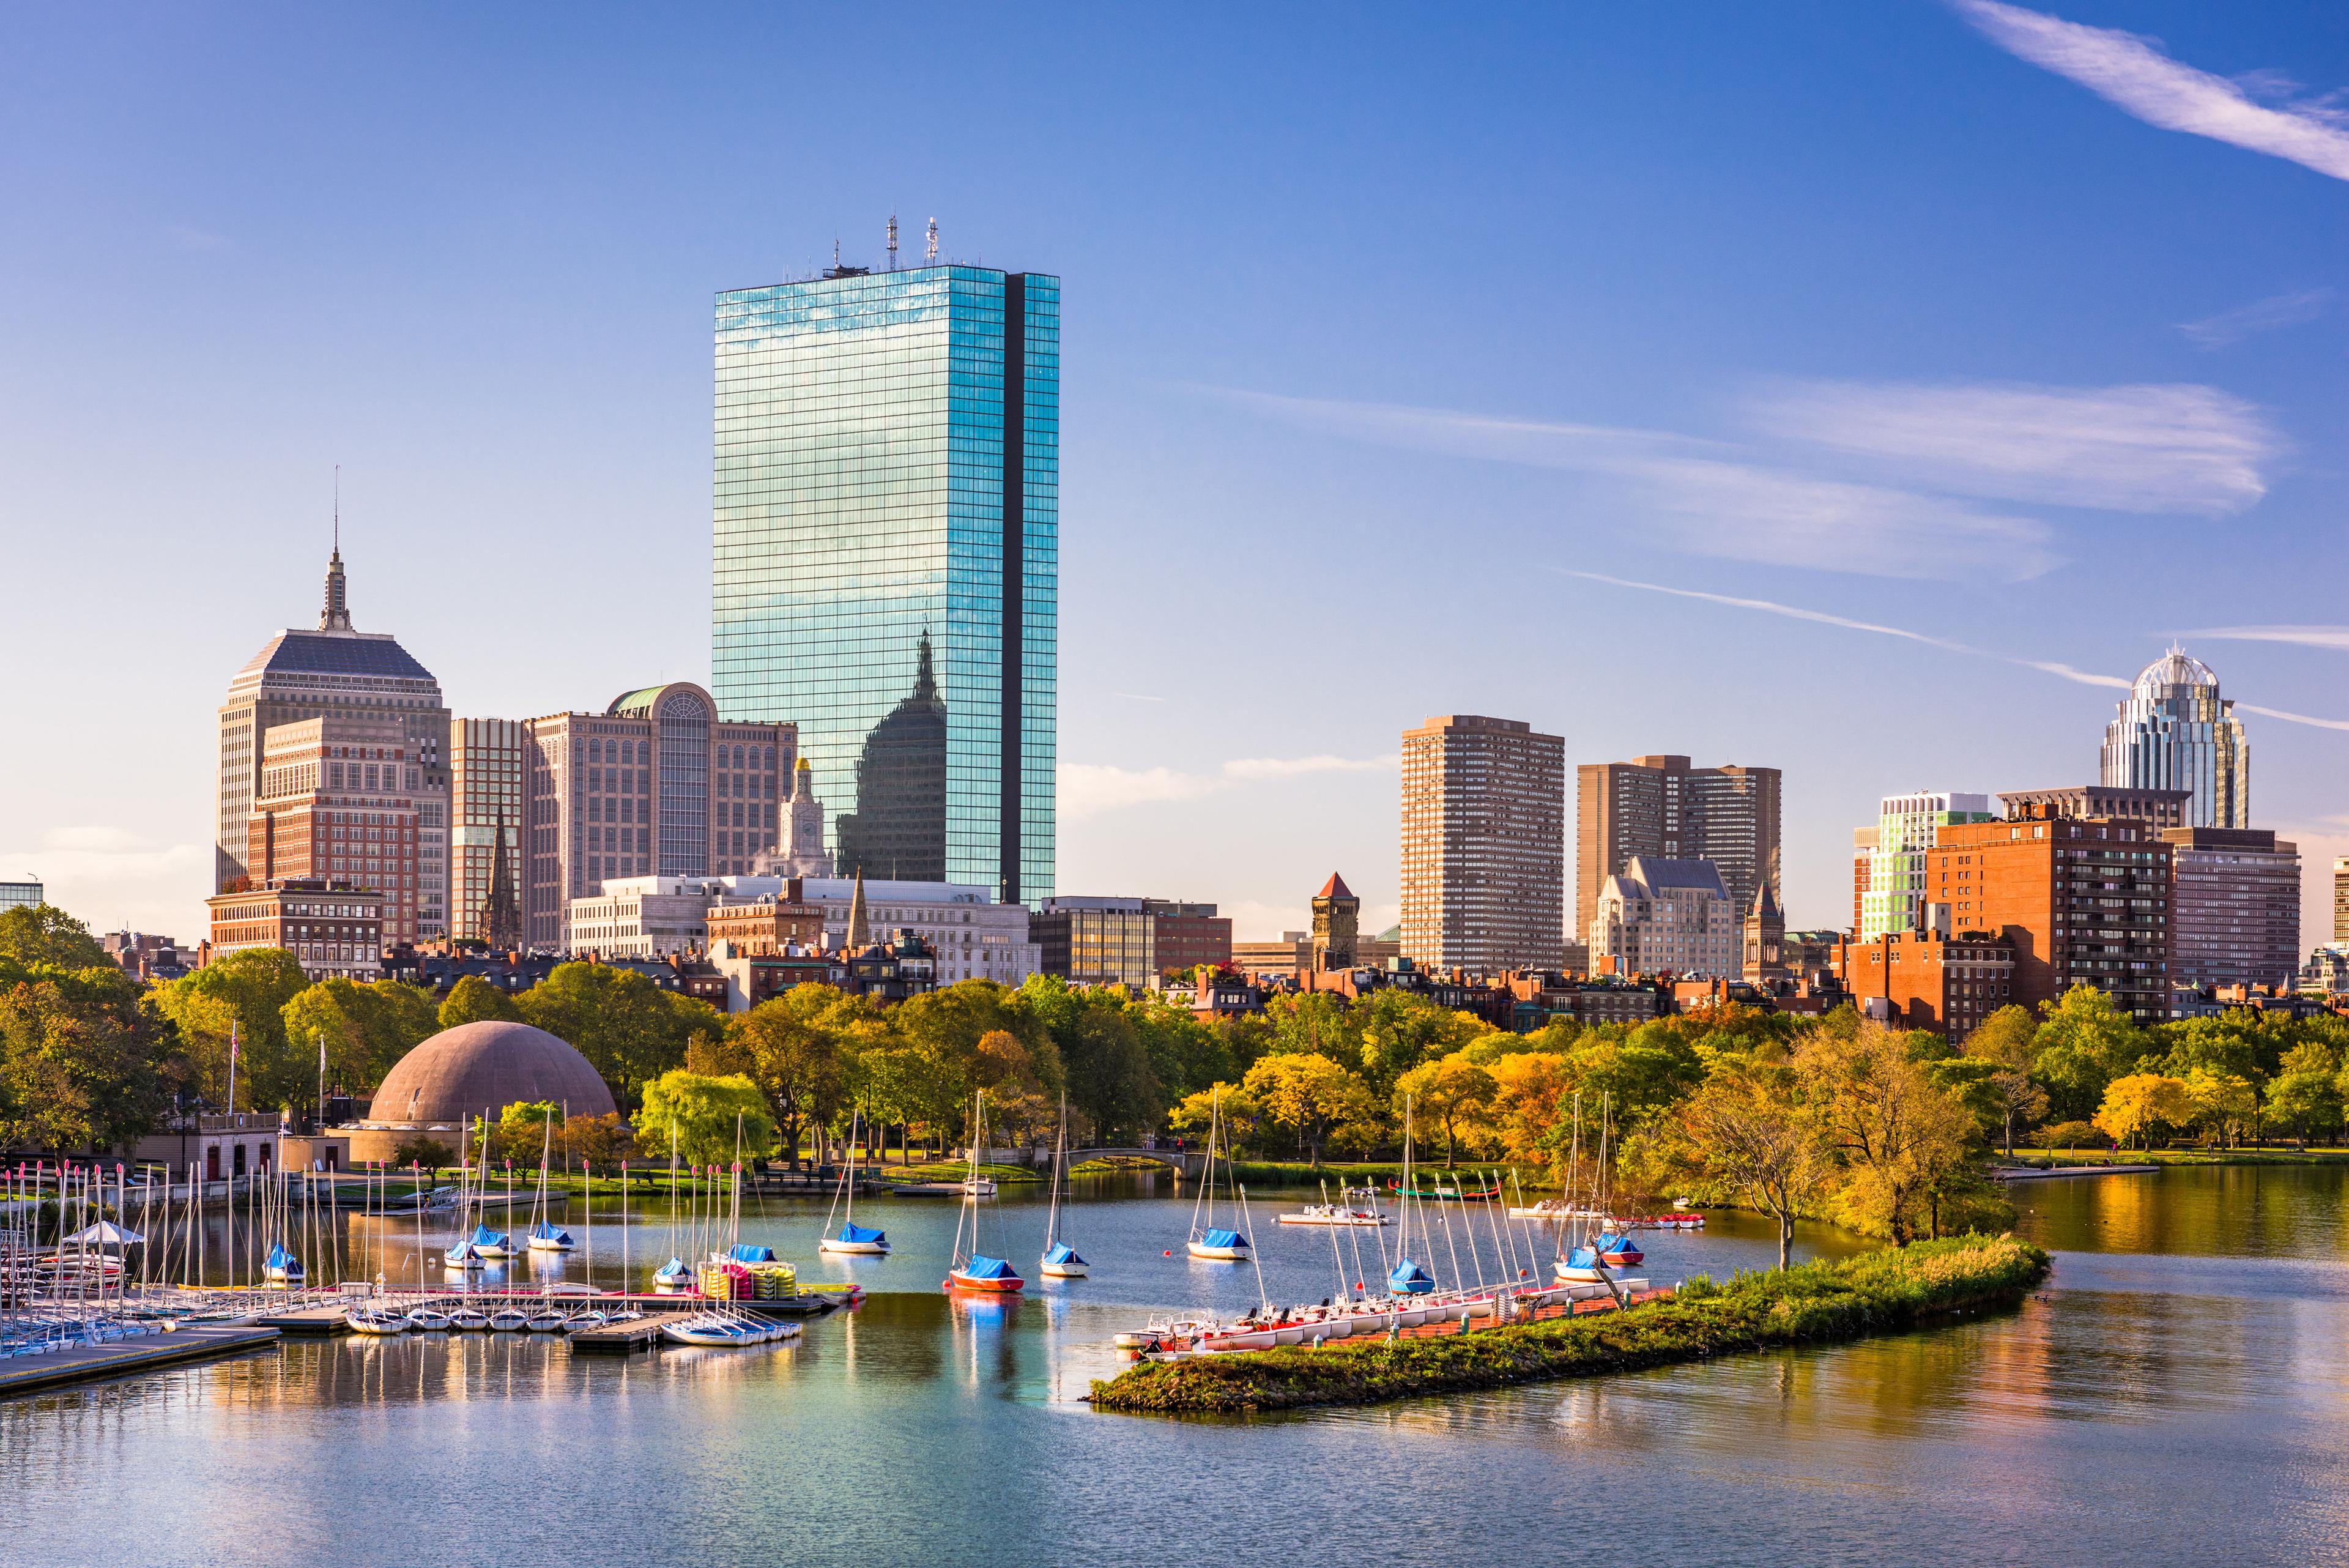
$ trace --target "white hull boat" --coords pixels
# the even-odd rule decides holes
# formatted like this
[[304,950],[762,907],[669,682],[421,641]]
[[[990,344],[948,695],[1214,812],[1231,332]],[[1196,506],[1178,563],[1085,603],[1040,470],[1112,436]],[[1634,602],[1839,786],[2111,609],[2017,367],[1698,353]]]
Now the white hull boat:
[[1371,1228],[1387,1225],[1391,1222],[1387,1217],[1362,1210],[1334,1205],[1315,1205],[1299,1211],[1281,1213],[1276,1216],[1277,1222],[1286,1225],[1354,1227]]
[[409,1311],[407,1314],[408,1320],[412,1327],[424,1332],[445,1332],[452,1325],[450,1315],[432,1308],[420,1306]]
[[490,1316],[476,1308],[460,1307],[449,1314],[449,1328],[461,1332],[485,1332],[491,1327]]
[[530,1326],[529,1314],[516,1308],[503,1308],[491,1314],[488,1326],[495,1333],[525,1332]]
[[392,1336],[403,1334],[411,1326],[405,1314],[354,1307],[346,1311],[346,1322],[355,1333],[373,1336]]

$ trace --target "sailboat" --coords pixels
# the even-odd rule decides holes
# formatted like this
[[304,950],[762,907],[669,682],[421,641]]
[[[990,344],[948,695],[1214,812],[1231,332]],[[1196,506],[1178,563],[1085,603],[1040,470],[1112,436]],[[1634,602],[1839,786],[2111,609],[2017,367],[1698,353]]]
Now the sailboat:
[[860,1113],[853,1111],[846,1164],[840,1189],[835,1192],[835,1207],[844,1199],[847,1210],[838,1234],[821,1236],[817,1244],[820,1252],[851,1255],[887,1255],[892,1250],[885,1231],[858,1226],[854,1222],[854,1202],[856,1179],[855,1161]]
[[1040,1264],[1040,1272],[1047,1278],[1081,1278],[1089,1276],[1090,1264],[1061,1238],[1058,1226],[1066,1152],[1067,1106],[1064,1094],[1054,1156],[1052,1188],[1045,1248]]
[[574,1244],[568,1232],[552,1224],[547,1189],[551,1154],[552,1116],[543,1124],[542,1163],[539,1189],[533,1207],[534,1220],[528,1235],[527,1247],[533,1251],[566,1253],[574,1250]]
[[305,1282],[305,1270],[301,1261],[280,1242],[273,1245],[264,1264],[264,1277],[269,1282],[299,1285]]
[[[1211,1098],[1211,1122],[1207,1143],[1206,1166],[1200,1195],[1195,1201],[1194,1220],[1186,1248],[1190,1257],[1207,1261],[1243,1262],[1250,1256],[1247,1240],[1237,1231],[1215,1227],[1214,1179],[1217,1135],[1221,1132],[1219,1088]],[[1227,1182],[1230,1179],[1230,1158],[1227,1134],[1225,1158]]]
[[[1413,1101],[1406,1096],[1402,1179],[1398,1182],[1398,1231],[1396,1241],[1396,1260],[1386,1277],[1390,1298],[1431,1294],[1435,1289],[1435,1282],[1430,1273],[1409,1256],[1409,1224],[1411,1214],[1413,1146]],[[1425,1319],[1423,1314],[1402,1324],[1408,1327]],[[1426,1240],[1423,1212],[1423,1242]]]
[[[971,1156],[973,1184],[966,1189],[954,1245],[954,1261],[944,1287],[996,1294],[1016,1293],[1024,1288],[1024,1281],[1005,1259],[978,1252],[979,1195],[976,1186],[978,1152],[986,1147],[984,1129],[984,1090],[975,1094]],[[969,1250],[964,1248],[963,1232],[966,1222],[970,1233]]]

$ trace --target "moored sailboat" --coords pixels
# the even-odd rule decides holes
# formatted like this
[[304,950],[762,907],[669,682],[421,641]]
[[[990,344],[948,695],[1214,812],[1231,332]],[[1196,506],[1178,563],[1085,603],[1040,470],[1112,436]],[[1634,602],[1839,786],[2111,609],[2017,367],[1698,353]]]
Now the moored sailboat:
[[1061,1237],[1059,1220],[1067,1142],[1067,1107],[1064,1095],[1054,1154],[1051,1193],[1045,1248],[1040,1262],[1040,1272],[1047,1278],[1088,1278],[1091,1264]]
[[1235,1231],[1215,1226],[1215,1175],[1218,1134],[1224,1136],[1226,1179],[1231,1179],[1228,1135],[1223,1132],[1220,1117],[1220,1087],[1211,1096],[1211,1119],[1200,1195],[1195,1201],[1194,1220],[1186,1248],[1189,1256],[1205,1261],[1226,1262],[1247,1261],[1250,1255],[1247,1239]]
[[[834,1196],[835,1209],[845,1199],[846,1210],[839,1232],[820,1237],[818,1243],[819,1252],[868,1256],[887,1255],[892,1250],[885,1231],[856,1225],[854,1220],[857,1134],[862,1120],[859,1112],[853,1110],[846,1163],[841,1184]],[[831,1217],[828,1213],[826,1226],[829,1231]]]
[[[943,1287],[990,1294],[1013,1294],[1024,1289],[1024,1281],[1006,1259],[978,1252],[979,1223],[978,1173],[980,1152],[986,1147],[984,1127],[984,1090],[975,1093],[970,1159],[973,1184],[967,1189],[955,1238],[953,1262]],[[966,1251],[963,1237],[966,1224],[969,1232],[969,1246]]]

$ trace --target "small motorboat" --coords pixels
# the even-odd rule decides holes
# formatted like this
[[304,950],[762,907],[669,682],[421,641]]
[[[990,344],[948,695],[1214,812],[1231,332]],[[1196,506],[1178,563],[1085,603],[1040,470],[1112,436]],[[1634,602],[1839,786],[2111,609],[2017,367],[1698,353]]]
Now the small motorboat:
[[656,1293],[665,1294],[676,1293],[691,1290],[696,1283],[693,1270],[679,1258],[674,1257],[656,1272],[653,1277]]
[[1224,1229],[1210,1229],[1195,1234],[1186,1244],[1188,1254],[1193,1258],[1209,1261],[1237,1262],[1246,1261],[1249,1255],[1247,1241],[1236,1231]]
[[299,1285],[305,1282],[307,1272],[298,1258],[281,1243],[274,1244],[264,1262],[264,1277],[268,1282]]
[[1338,1203],[1323,1203],[1308,1206],[1298,1211],[1284,1212],[1275,1216],[1278,1223],[1292,1225],[1379,1228],[1392,1222],[1387,1216],[1349,1204]]
[[406,1314],[386,1309],[354,1306],[346,1310],[345,1318],[347,1324],[357,1334],[373,1336],[391,1336],[404,1334],[411,1325]]
[[838,1235],[822,1237],[817,1243],[820,1252],[847,1255],[886,1255],[893,1251],[885,1231],[860,1226],[850,1220],[844,1220]]
[[1016,1293],[1024,1288],[1024,1281],[1006,1260],[973,1253],[960,1265],[951,1270],[945,1282],[946,1288],[999,1294]]
[[1055,1241],[1043,1254],[1040,1263],[1040,1272],[1047,1278],[1084,1278],[1089,1276],[1090,1264],[1065,1241]]
[[491,1327],[491,1317],[475,1306],[460,1305],[448,1313],[448,1328],[461,1332],[481,1332]]
[[490,1314],[488,1324],[491,1330],[502,1333],[526,1331],[530,1326],[530,1314],[517,1307],[506,1306]]
[[444,1332],[451,1327],[451,1320],[449,1314],[428,1305],[420,1305],[409,1310],[406,1315],[411,1326],[423,1332]]
[[567,1231],[543,1220],[533,1226],[528,1235],[527,1245],[530,1251],[567,1253],[574,1250],[575,1243]]

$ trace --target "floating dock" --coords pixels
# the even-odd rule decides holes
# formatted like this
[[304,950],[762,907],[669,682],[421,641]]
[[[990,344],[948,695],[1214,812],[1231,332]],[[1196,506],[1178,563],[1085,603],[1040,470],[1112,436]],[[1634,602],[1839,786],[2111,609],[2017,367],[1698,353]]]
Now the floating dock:
[[0,1358],[0,1397],[79,1382],[136,1375],[160,1367],[275,1347],[282,1337],[276,1327],[254,1324],[198,1325],[118,1342]]
[[[667,1317],[723,1305],[752,1317],[802,1318],[823,1314],[853,1303],[862,1292],[855,1285],[803,1285],[799,1294],[790,1298],[726,1302],[696,1294],[654,1294],[544,1295],[538,1293],[425,1292],[420,1298],[405,1292],[388,1293],[388,1298],[354,1297],[351,1301],[304,1306],[256,1316],[254,1321],[278,1334],[321,1336],[350,1333],[346,1308],[380,1299],[414,1305],[419,1299],[441,1309],[460,1303],[492,1313],[509,1306],[528,1309],[552,1303],[574,1310],[632,1308],[648,1315],[636,1322],[560,1336],[585,1349],[631,1349],[629,1331],[649,1326],[652,1338],[657,1339],[660,1322]],[[616,1343],[605,1345],[603,1336],[611,1336]]]

